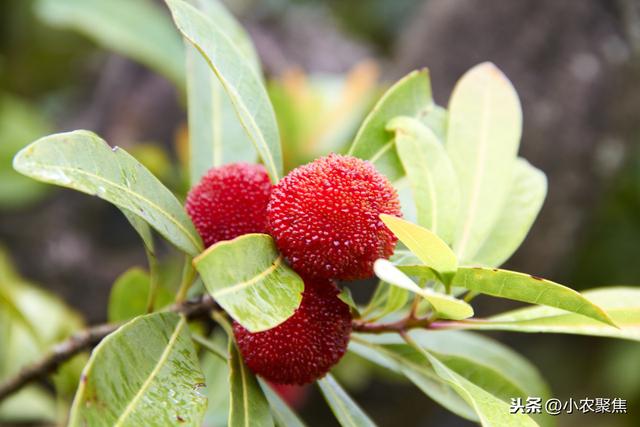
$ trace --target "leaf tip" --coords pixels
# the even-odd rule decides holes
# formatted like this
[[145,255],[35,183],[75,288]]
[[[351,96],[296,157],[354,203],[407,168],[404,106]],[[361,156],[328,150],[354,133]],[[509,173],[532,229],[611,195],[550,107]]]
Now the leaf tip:
[[605,310],[598,306],[596,306],[600,311],[601,320],[602,322],[619,330],[623,329],[622,328],[616,324],[612,318],[610,316]]

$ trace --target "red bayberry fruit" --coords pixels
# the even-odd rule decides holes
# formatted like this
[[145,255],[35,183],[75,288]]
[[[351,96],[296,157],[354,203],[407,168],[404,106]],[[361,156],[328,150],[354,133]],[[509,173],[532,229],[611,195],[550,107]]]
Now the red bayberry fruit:
[[310,390],[310,384],[303,385],[279,384],[270,382],[269,385],[288,405],[294,409],[301,409],[305,404],[308,399]]
[[186,202],[186,209],[204,242],[207,247],[219,241],[232,239],[247,233],[266,233],[266,210],[272,188],[267,172],[262,165],[241,163],[235,163],[211,169],[189,193]]
[[307,281],[300,306],[291,317],[281,324],[263,332],[251,333],[235,321],[233,327],[237,344],[247,366],[255,373],[274,383],[283,384],[296,384],[300,385],[312,382],[324,376],[332,366],[336,364],[344,354],[348,345],[351,328],[351,314],[348,306],[337,297],[338,291],[332,282],[314,283]]
[[369,277],[373,274],[373,262],[379,258],[387,258],[392,254],[397,239],[379,218],[380,213],[401,217],[400,206],[397,193],[385,176],[379,173],[371,163],[349,156],[333,154],[293,170],[274,187],[268,209],[268,229],[281,251],[295,270],[309,277],[351,280]]

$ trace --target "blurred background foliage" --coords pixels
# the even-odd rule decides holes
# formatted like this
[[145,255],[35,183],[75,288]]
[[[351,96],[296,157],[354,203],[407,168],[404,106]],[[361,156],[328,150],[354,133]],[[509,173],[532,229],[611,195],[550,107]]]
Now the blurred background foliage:
[[[525,119],[522,149],[524,156],[549,175],[549,197],[529,238],[506,267],[545,276],[578,289],[611,285],[640,285],[640,100],[640,5],[634,0],[560,2],[553,0],[436,0],[350,0],[235,0],[227,3],[251,33],[263,64],[280,126],[287,169],[330,151],[340,151],[350,140],[368,109],[387,85],[413,68],[430,67],[436,100],[441,104],[462,72],[478,62],[492,60],[509,76],[521,96]],[[0,4],[0,246],[0,299],[23,303],[31,317],[21,318],[12,310],[0,311],[0,379],[84,323],[105,322],[110,289],[115,280],[132,265],[145,266],[144,250],[118,210],[94,198],[43,186],[20,176],[11,169],[11,157],[20,147],[48,133],[85,127],[126,148],[178,194],[186,194],[186,118],[183,91],[172,83],[180,71],[169,67],[158,74],[141,64],[154,65],[153,55],[139,62],[115,53],[47,9],[51,1],[3,0]],[[559,426],[638,426],[640,398],[640,348],[637,344],[585,337],[491,334],[515,348],[538,365],[559,398],[620,397],[629,400],[629,416],[601,416],[563,415]],[[425,425],[460,426],[468,424],[427,401],[417,389],[351,355],[338,366],[337,373],[366,411],[383,425]],[[60,416],[49,389],[41,385],[30,387],[0,408],[6,426],[31,420],[19,416],[28,407],[33,418],[51,422]],[[315,388],[284,390],[312,425],[334,425]],[[82,358],[66,366],[56,378],[72,396]],[[175,253],[167,246],[159,248],[161,257],[169,261],[163,279],[169,287],[180,273]],[[134,16],[142,32],[167,15],[159,0],[156,15]],[[481,316],[512,307],[508,302],[479,298]],[[219,378],[222,367],[212,359],[207,370],[212,378]],[[352,284],[356,299],[367,296],[367,284]],[[211,386],[212,407],[225,407],[225,403]],[[166,42],[156,32],[146,48]],[[224,425],[224,419],[211,413],[210,425]]]

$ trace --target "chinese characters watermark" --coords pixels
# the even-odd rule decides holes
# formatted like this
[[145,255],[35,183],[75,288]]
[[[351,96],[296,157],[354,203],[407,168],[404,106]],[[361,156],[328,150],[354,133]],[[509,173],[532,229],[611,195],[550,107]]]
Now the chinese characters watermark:
[[589,413],[600,414],[627,414],[627,400],[619,398],[586,398],[578,399],[570,398],[564,401],[556,398],[551,398],[545,401],[540,397],[528,397],[525,399],[519,397],[517,398],[511,398],[510,409],[511,414],[521,413],[526,414],[538,414],[545,413],[552,415],[579,413],[585,414]]

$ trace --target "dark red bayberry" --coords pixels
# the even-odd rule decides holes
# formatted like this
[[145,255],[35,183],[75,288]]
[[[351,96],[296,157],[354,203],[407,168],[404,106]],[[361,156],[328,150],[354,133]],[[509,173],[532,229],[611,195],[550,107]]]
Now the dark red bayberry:
[[247,233],[266,233],[266,210],[272,188],[267,172],[262,165],[241,163],[235,163],[211,169],[189,193],[186,202],[186,209],[204,242],[207,247],[219,241],[232,239]]
[[400,206],[396,191],[385,177],[377,171],[371,163],[353,157],[333,154],[293,170],[274,187],[268,207],[268,229],[281,251],[295,270],[309,277],[348,280],[364,278],[373,275],[373,262],[379,258],[387,258],[392,254],[397,239],[386,227],[379,218],[380,213],[401,217]]
[[269,385],[288,405],[294,409],[301,409],[308,399],[311,389],[309,384],[304,385],[280,384],[270,382]]
[[330,282],[319,283],[306,281],[301,304],[293,315],[282,324],[263,332],[251,333],[235,321],[233,327],[237,344],[247,366],[255,373],[274,383],[281,384],[296,384],[300,385],[312,382],[324,376],[343,356],[347,347],[351,330],[351,316],[349,307],[337,297],[338,291],[334,284]]

